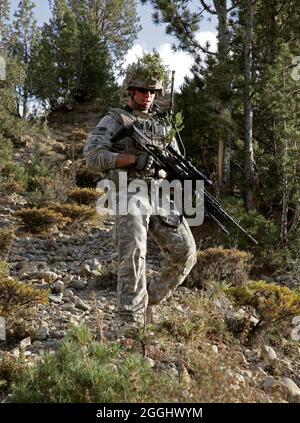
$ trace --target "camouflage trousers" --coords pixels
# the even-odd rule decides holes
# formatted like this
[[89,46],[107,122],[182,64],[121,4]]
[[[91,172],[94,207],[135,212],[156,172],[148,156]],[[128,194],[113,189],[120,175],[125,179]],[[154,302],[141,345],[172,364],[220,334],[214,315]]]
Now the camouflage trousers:
[[[177,286],[181,284],[196,263],[196,245],[189,226],[184,218],[178,227],[170,226],[163,222],[160,216],[156,215],[135,213],[117,217],[114,238],[118,253],[118,294],[120,318],[126,320],[141,321],[141,316],[144,316],[148,305],[156,305],[171,294]],[[146,266],[147,238],[148,234],[160,247],[163,257],[159,278],[146,281]]]

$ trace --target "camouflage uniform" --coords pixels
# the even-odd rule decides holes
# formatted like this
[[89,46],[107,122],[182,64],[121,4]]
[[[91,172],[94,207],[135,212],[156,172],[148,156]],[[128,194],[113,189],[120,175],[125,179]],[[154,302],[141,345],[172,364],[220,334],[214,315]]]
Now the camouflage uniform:
[[[123,216],[117,216],[114,231],[114,238],[118,253],[118,287],[119,309],[120,314],[124,320],[141,321],[148,306],[158,304],[172,292],[178,285],[182,283],[196,262],[196,248],[194,239],[186,220],[175,213],[169,217],[153,215],[153,210],[148,205],[147,212],[142,214],[138,209]],[[147,171],[138,171],[133,167],[115,169],[116,159],[119,153],[140,154],[140,149],[136,146],[131,138],[125,138],[112,144],[110,140],[122,125],[134,122],[143,129],[152,142],[164,149],[166,128],[156,117],[149,113],[119,109],[113,109],[110,113],[105,116],[92,131],[88,138],[84,151],[88,166],[102,172],[109,171],[109,177],[117,184],[119,172],[127,171],[128,181],[137,177],[149,181],[154,178],[158,180],[165,175],[164,171],[153,168]],[[164,257],[159,278],[146,282],[146,261],[147,233],[158,244]],[[172,144],[177,148],[175,139]]]

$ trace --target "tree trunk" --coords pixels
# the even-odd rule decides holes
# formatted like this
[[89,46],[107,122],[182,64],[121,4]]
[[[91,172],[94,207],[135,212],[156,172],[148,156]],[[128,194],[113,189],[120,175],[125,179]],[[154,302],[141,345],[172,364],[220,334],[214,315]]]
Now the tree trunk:
[[288,205],[290,190],[289,191],[288,177],[285,171],[284,172],[283,177],[282,204],[281,223],[280,242],[282,246],[285,246],[287,241],[288,227]]
[[25,120],[27,118],[28,110],[28,93],[26,89],[24,89],[23,98],[23,103],[22,118]]
[[[220,71],[220,74],[223,78],[222,88],[219,94],[221,107],[220,108],[220,114],[227,118],[226,120],[230,121],[231,117],[230,97],[231,91],[231,82],[230,59],[229,55],[230,47],[230,39],[228,26],[227,7],[227,0],[215,0],[214,5],[218,19],[218,36],[219,40],[218,45],[218,55]],[[218,191],[221,195],[225,193],[229,190],[230,186],[231,153],[231,131],[226,129],[224,136],[219,139],[218,160],[217,168],[218,174]]]
[[244,164],[244,168],[246,183],[246,204],[247,210],[255,209],[255,188],[256,182],[255,177],[253,143],[253,115],[251,95],[252,64],[252,50],[253,28],[254,0],[247,0],[246,7],[245,39],[244,58],[244,139],[245,145]]
[[[283,123],[284,129],[284,150],[283,161],[282,192],[282,204],[281,221],[280,242],[282,246],[286,246],[288,231],[288,208],[290,193],[290,188],[288,171],[287,167],[288,163],[288,147],[287,128],[287,124],[285,118]],[[283,72],[282,78],[283,82],[283,93],[284,99],[286,95],[285,80],[284,70]]]
[[[300,157],[299,157],[296,164],[294,177],[295,181],[296,188],[296,192],[295,199],[296,197],[295,211],[292,219],[290,228],[289,230],[289,234],[293,233],[294,232],[298,229],[299,225],[300,213]],[[294,146],[295,150],[296,152],[297,150],[297,145]]]

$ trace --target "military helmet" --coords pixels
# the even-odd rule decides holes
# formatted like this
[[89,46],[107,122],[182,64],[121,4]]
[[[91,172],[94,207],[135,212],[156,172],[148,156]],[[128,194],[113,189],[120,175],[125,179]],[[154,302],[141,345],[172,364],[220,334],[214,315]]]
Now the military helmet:
[[152,90],[157,90],[158,95],[163,95],[163,82],[158,78],[154,76],[149,74],[145,68],[141,67],[136,68],[129,71],[125,79],[125,85],[127,89],[134,88],[144,88]]

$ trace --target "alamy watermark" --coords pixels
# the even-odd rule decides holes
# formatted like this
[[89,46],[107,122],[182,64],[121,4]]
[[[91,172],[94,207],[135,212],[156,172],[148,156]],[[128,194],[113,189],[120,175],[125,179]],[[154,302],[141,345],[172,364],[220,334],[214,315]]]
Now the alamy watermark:
[[292,68],[291,76],[293,80],[298,81],[300,80],[300,56],[294,56],[292,59],[292,65],[294,65],[293,70]]
[[6,62],[4,58],[5,57],[0,56],[0,80],[6,80]]
[[151,180],[148,184],[145,180],[137,179],[132,180],[128,183],[127,172],[119,172],[117,184],[111,180],[105,179],[98,182],[96,191],[105,193],[97,200],[96,208],[99,214],[107,213],[120,216],[129,214],[149,216],[150,215],[160,215],[166,217],[170,217],[170,221],[183,214],[190,226],[198,226],[202,224],[204,219],[204,180],[193,181],[189,180],[182,182],[178,180],[169,181],[165,180]]

